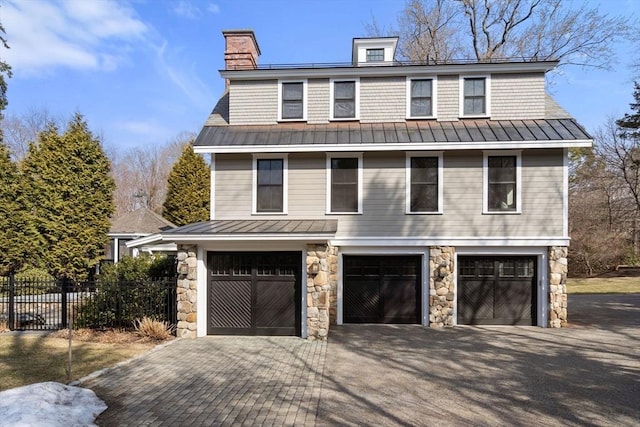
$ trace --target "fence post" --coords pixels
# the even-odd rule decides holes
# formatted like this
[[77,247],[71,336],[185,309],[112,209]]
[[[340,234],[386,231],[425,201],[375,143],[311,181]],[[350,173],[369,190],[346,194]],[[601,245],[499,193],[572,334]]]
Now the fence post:
[[9,304],[8,311],[9,309],[8,316],[8,326],[11,331],[15,330],[15,276],[13,271],[11,271],[9,277],[9,295],[8,304]]
[[68,284],[68,280],[66,277],[62,279],[60,286],[61,297],[60,302],[61,300],[61,326],[63,329],[68,327],[68,317],[67,298]]

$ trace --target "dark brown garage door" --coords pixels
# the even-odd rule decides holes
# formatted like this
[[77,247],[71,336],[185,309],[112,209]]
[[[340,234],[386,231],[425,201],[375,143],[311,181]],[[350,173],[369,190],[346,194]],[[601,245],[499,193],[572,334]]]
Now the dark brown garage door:
[[301,252],[229,253],[208,252],[208,334],[259,335],[300,335],[301,293]]
[[417,256],[344,256],[343,305],[343,319],[345,323],[420,323],[420,294],[421,272],[421,257]]
[[481,324],[536,325],[536,257],[475,257],[467,256],[458,258],[458,323],[474,325]]

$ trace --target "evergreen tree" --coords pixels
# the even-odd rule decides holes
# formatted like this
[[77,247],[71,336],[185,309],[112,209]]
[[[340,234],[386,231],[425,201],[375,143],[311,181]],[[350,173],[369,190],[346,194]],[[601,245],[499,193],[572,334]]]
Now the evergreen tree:
[[18,270],[24,265],[34,258],[35,254],[41,243],[36,232],[32,215],[25,207],[24,188],[21,183],[18,167],[11,161],[8,149],[2,141],[0,136],[0,186],[1,190],[0,195],[0,275],[5,275]]
[[110,174],[110,163],[98,140],[90,131],[84,119],[80,114],[76,114],[69,123],[65,132],[61,135],[52,123],[40,134],[38,144],[32,144],[23,164],[24,173],[29,194],[28,207],[35,215],[37,228],[44,241],[41,254],[42,265],[55,277],[83,280],[102,257],[114,208],[113,202],[114,182]]
[[203,158],[194,152],[191,145],[187,145],[182,154],[171,170],[168,179],[167,195],[163,207],[163,217],[179,226],[208,220],[210,216],[209,210],[210,192],[210,172]]
[[634,82],[634,92],[633,94],[635,102],[630,103],[631,110],[635,113],[626,113],[623,118],[616,121],[616,125],[620,128],[620,136],[624,138],[640,140],[640,85],[638,82]]

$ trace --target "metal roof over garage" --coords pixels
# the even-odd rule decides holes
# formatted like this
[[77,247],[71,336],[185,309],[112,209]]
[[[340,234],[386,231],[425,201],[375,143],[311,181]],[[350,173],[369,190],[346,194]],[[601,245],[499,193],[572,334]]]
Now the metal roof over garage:
[[467,149],[472,148],[477,143],[477,148],[501,148],[486,145],[493,143],[503,144],[514,143],[533,143],[537,146],[552,146],[556,143],[591,143],[591,136],[573,119],[503,120],[415,121],[388,123],[335,122],[325,124],[283,123],[271,125],[240,125],[204,126],[194,144],[194,149],[199,152],[224,152],[241,151],[255,147],[277,149],[290,152],[292,147],[311,149],[322,149],[322,147],[342,147],[355,150],[363,146],[391,149],[396,146],[400,149],[431,149],[430,146],[453,145],[461,145]]

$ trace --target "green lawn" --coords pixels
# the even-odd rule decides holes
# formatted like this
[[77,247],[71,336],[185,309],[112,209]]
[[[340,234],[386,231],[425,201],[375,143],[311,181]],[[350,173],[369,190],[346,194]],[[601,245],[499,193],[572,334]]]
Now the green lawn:
[[640,277],[609,277],[607,278],[569,278],[567,281],[567,290],[568,294],[593,294],[616,293],[640,293]]

